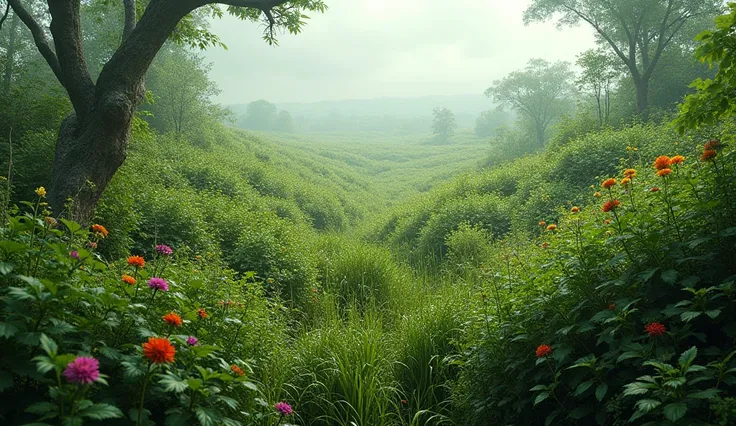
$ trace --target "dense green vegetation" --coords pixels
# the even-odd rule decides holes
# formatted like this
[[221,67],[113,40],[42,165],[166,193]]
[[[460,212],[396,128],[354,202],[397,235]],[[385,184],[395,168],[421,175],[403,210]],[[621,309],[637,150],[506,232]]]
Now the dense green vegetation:
[[[225,12],[215,8],[200,9],[183,18],[148,70],[147,93],[131,119],[124,162],[105,186],[91,216],[82,215],[74,198],[59,212],[51,199],[60,154],[58,130],[71,111],[81,112],[68,79],[56,84],[28,30],[16,28],[21,5],[11,0],[13,26],[0,28],[0,59],[7,81],[0,98],[0,184],[0,423],[11,425],[362,425],[731,425],[736,423],[736,186],[736,124],[730,99],[736,4],[694,43],[686,37],[709,27],[717,9],[712,2],[657,1],[638,30],[665,22],[666,32],[648,37],[666,71],[608,51],[627,40],[602,40],[600,49],[580,55],[581,75],[573,77],[569,64],[531,60],[529,67],[494,83],[487,93],[517,112],[486,111],[458,129],[452,110],[427,104],[436,119],[419,130],[355,115],[331,133],[300,133],[289,113],[264,100],[249,104],[243,116],[211,103],[218,89],[209,77],[210,66],[188,48],[220,44],[203,17]],[[108,1],[83,2],[86,50],[92,74],[104,80],[103,64],[122,42],[111,27],[126,20]],[[580,14],[592,13],[614,37],[643,3],[637,0],[600,1],[576,1]],[[303,23],[293,10],[325,11],[323,2],[302,0],[274,5],[271,24],[298,32]],[[530,21],[559,17],[564,25],[578,21],[560,1],[534,0],[525,17]],[[233,7],[226,11],[249,21],[270,18],[257,7]],[[155,1],[124,3],[156,11]],[[687,23],[670,34],[669,19]],[[692,57],[720,66],[708,71]],[[276,32],[267,26],[264,37],[271,43]],[[97,192],[93,181],[83,191]]]

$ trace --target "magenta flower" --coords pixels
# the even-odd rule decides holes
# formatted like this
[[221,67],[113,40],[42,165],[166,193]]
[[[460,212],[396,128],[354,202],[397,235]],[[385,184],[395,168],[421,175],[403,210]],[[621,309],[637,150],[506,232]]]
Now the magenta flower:
[[157,245],[155,248],[156,252],[164,256],[169,256],[173,254],[173,251],[169,246],[165,245]]
[[189,336],[186,340],[186,343],[190,346],[194,346],[198,345],[198,340],[197,338],[193,336]]
[[149,288],[156,290],[167,291],[168,291],[168,284],[166,280],[162,278],[154,277],[153,277],[149,279],[148,284]]
[[68,381],[72,383],[77,383],[85,385],[93,383],[98,380],[100,375],[99,370],[99,364],[98,360],[92,357],[77,357],[75,360],[68,364],[63,374]]
[[274,405],[274,409],[278,412],[283,416],[288,416],[292,414],[293,413],[293,409],[292,408],[288,403],[284,402],[279,402]]
[[70,254],[71,257],[77,260],[81,259],[80,258],[78,251],[74,250],[76,251],[72,251]]

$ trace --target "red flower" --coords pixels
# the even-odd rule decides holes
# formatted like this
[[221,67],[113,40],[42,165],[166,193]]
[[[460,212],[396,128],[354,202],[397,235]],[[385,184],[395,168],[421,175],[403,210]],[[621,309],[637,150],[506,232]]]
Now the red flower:
[[180,327],[182,324],[182,320],[180,316],[173,312],[170,313],[162,317],[165,322],[174,327]]
[[654,168],[658,170],[668,169],[671,165],[671,160],[668,156],[662,155],[657,158],[654,163]]
[[539,346],[538,346],[536,350],[536,354],[537,358],[540,358],[545,357],[551,354],[552,350],[552,349],[549,345],[543,344]]
[[407,405],[408,403],[408,401],[404,399],[402,399],[401,402],[402,405]]
[[607,202],[603,205],[602,210],[603,212],[607,213],[619,207],[620,205],[620,201],[618,200],[612,200]]
[[666,331],[666,327],[662,324],[658,322],[653,322],[646,325],[645,328],[646,331],[649,336],[658,336],[663,335]]
[[713,150],[705,150],[702,155],[701,158],[702,161],[707,161],[715,159],[717,155],[717,151]]
[[199,308],[197,311],[197,314],[199,318],[204,319],[208,317],[208,313],[203,308]]
[[547,249],[549,246],[550,245],[546,242],[541,245],[541,246],[543,249]]
[[650,192],[658,192],[660,189],[657,187],[652,187],[650,190]]
[[145,260],[140,256],[129,256],[127,260],[128,265],[133,266],[137,268],[143,268],[145,264]]
[[151,362],[157,364],[161,364],[174,362],[176,350],[174,346],[165,338],[150,337],[147,342],[143,344],[143,355]]
[[709,151],[711,150],[715,151],[723,147],[720,141],[716,140],[711,140],[704,145],[704,150]]

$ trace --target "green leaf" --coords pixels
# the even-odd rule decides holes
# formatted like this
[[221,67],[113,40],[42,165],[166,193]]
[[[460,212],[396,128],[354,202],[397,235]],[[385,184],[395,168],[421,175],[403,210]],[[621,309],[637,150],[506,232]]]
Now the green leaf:
[[14,336],[18,331],[18,327],[11,323],[5,322],[0,322],[0,337],[4,337],[4,338],[8,339]]
[[58,345],[50,338],[44,334],[41,334],[40,339],[41,348],[45,351],[50,358],[54,358],[58,350]]
[[628,359],[637,358],[641,358],[642,356],[641,352],[635,351],[627,351],[623,353],[618,357],[616,362],[618,363],[624,360]]
[[203,407],[196,407],[195,412],[196,416],[202,426],[215,426],[218,424],[220,417],[217,412],[211,409]]
[[167,374],[162,376],[158,383],[164,386],[164,391],[169,392],[180,393],[185,391],[189,387],[188,383],[172,373]]
[[122,411],[113,405],[100,403],[91,406],[82,410],[78,411],[78,415],[95,420],[102,420],[106,419],[119,418],[123,417]]
[[647,394],[652,387],[652,385],[646,383],[638,382],[635,382],[625,385],[624,396],[639,395]]
[[596,389],[595,393],[596,399],[600,402],[604,399],[606,394],[608,390],[608,384],[605,383],[601,383]]
[[720,315],[721,311],[720,309],[715,309],[717,310],[710,310],[705,312],[706,315],[712,319],[715,319]]
[[678,272],[675,270],[666,270],[668,271],[663,271],[661,274],[661,278],[666,284],[673,285],[677,282]]
[[593,385],[593,381],[591,380],[589,381],[583,382],[578,385],[573,395],[577,397],[581,395],[585,392]]
[[58,407],[56,404],[49,402],[37,402],[26,407],[25,412],[26,412],[42,416],[44,416],[50,413],[58,411]]
[[721,390],[713,388],[689,394],[688,397],[696,399],[708,399],[713,398],[718,395],[721,391]]
[[690,366],[691,363],[693,362],[697,355],[697,347],[694,346],[689,349],[681,354],[678,361],[680,367],[684,369]]
[[535,399],[533,405],[535,406],[542,402],[550,397],[550,392],[545,391],[538,394]]
[[649,413],[660,405],[661,405],[661,401],[656,400],[652,399],[643,399],[638,401],[637,401],[636,405],[637,409],[644,413]]
[[664,413],[667,418],[672,422],[676,422],[680,419],[686,414],[687,410],[687,404],[680,402],[678,403],[673,403],[669,404],[664,407]]
[[681,320],[685,322],[689,322],[698,317],[702,314],[702,312],[690,311],[685,311],[687,312],[683,312],[680,316]]

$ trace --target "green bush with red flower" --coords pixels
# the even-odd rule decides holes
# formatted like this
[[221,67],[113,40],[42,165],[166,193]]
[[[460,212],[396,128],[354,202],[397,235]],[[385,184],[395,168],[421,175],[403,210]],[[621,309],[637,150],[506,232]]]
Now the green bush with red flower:
[[249,377],[254,368],[283,344],[278,336],[284,331],[284,319],[278,315],[278,301],[265,299],[261,286],[250,272],[238,278],[215,258],[203,258],[184,249],[177,251],[161,243],[152,248],[150,257],[132,255],[122,262],[107,262],[95,252],[99,243],[111,234],[103,225],[93,224],[88,231],[72,221],[52,218],[46,208],[44,187],[36,189],[36,200],[11,209],[0,231],[0,338],[4,347],[0,358],[0,390],[3,396],[0,413],[3,425],[81,425],[86,423],[131,425],[216,425],[277,424],[293,413],[287,403],[266,400],[261,386]]
[[538,217],[543,230],[537,240],[515,240],[495,243],[486,268],[482,302],[474,313],[476,321],[467,343],[461,378],[455,387],[456,421],[470,425],[516,424],[533,425],[571,424],[590,425],[724,425],[736,423],[736,346],[736,215],[735,155],[728,145],[713,139],[687,158],[679,155],[624,162],[621,177],[608,177],[592,192],[588,207],[572,207],[553,225]]

